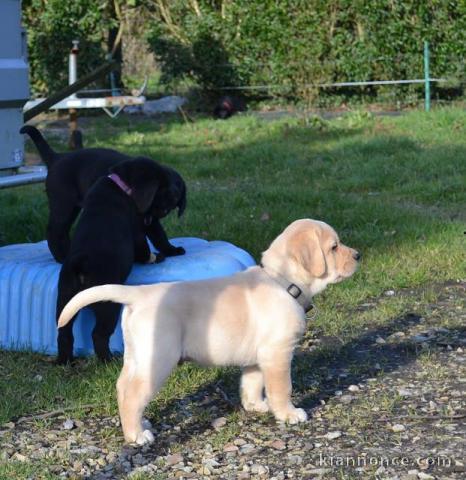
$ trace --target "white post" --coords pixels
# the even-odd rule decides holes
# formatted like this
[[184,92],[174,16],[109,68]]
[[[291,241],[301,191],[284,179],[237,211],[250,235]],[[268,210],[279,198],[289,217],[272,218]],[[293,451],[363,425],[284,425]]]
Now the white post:
[[[78,72],[77,57],[79,50],[79,40],[72,40],[73,45],[69,55],[69,85],[70,85],[76,82],[78,77]],[[70,98],[77,98],[75,93],[71,95],[70,94]]]

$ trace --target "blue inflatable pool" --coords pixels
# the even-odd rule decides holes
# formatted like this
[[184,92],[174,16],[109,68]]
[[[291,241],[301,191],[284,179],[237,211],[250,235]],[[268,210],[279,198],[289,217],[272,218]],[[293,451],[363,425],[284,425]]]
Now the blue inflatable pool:
[[[10,245],[0,248],[0,348],[12,350],[29,350],[49,354],[57,354],[55,315],[58,279],[60,267],[53,259],[45,241],[33,244]],[[130,285],[147,284],[162,282],[205,279],[229,275],[245,269],[255,264],[253,258],[245,251],[227,242],[219,241],[208,241],[197,238],[184,237],[172,239],[171,244],[185,247],[186,255],[168,258],[160,264],[148,265],[135,265],[126,283]],[[88,355],[93,353],[91,334],[95,320],[92,312],[88,307],[80,313],[74,325],[75,346],[74,351],[76,355]],[[121,327],[119,323],[110,341],[110,349],[115,352],[123,352]]]

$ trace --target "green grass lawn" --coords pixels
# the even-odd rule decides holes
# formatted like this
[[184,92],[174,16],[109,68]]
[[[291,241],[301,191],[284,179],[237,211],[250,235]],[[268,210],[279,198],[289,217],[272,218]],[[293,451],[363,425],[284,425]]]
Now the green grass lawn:
[[[306,217],[323,220],[335,227],[343,242],[361,251],[363,260],[360,270],[350,281],[331,287],[316,300],[320,313],[310,328],[349,341],[369,326],[387,324],[407,307],[402,299],[394,298],[367,312],[360,313],[354,307],[389,290],[431,286],[444,281],[464,278],[466,270],[464,229],[466,216],[466,119],[463,109],[445,109],[429,113],[415,112],[399,117],[375,118],[357,113],[328,122],[305,119],[287,119],[268,121],[251,116],[237,116],[225,122],[201,119],[187,125],[176,119],[163,123],[122,117],[113,121],[103,117],[95,119],[84,133],[86,146],[112,147],[133,155],[146,155],[176,168],[188,182],[188,209],[180,222],[173,213],[164,223],[170,236],[192,236],[230,241],[248,250],[258,261],[261,253],[281,230],[293,220]],[[103,366],[90,359],[74,369],[55,366],[38,354],[0,352],[0,424],[24,415],[71,406],[75,417],[90,413],[81,409],[82,405],[97,404],[91,412],[98,414],[116,414],[115,385],[120,363]],[[43,184],[0,191],[0,245],[38,241],[44,238],[47,208]],[[230,370],[203,370],[185,364],[172,377],[160,398],[151,405],[153,416],[161,406],[194,391],[204,384],[234,378]],[[436,301],[434,290],[427,301]]]

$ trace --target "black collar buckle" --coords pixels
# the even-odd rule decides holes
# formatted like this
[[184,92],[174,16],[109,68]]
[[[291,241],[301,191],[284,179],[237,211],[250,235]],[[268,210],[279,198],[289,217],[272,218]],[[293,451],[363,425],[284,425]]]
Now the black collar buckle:
[[292,297],[296,299],[302,294],[302,290],[296,285],[294,284],[292,284],[288,286],[287,291]]

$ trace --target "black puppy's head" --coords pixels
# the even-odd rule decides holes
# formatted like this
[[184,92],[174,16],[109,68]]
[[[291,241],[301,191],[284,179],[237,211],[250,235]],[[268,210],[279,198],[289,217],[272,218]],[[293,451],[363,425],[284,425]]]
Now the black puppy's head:
[[163,179],[152,203],[152,205],[148,213],[159,219],[163,218],[172,210],[176,208],[178,209],[178,218],[184,213],[186,206],[186,186],[184,181],[180,175],[174,170],[168,167],[164,167],[165,173],[164,171]]
[[226,119],[233,115],[237,111],[234,102],[232,98],[228,96],[224,96],[226,97],[222,97],[215,107],[213,113],[214,118],[221,119]]
[[156,196],[162,184],[164,185],[165,169],[154,161],[143,157],[137,157],[137,158],[119,163],[111,168],[109,172],[116,173],[131,189],[131,196],[135,203],[137,208],[140,213],[147,213],[151,207]]
[[234,95],[225,95],[218,101],[214,109],[213,114],[214,118],[221,119],[226,119],[238,112],[246,111],[246,104],[244,98]]

